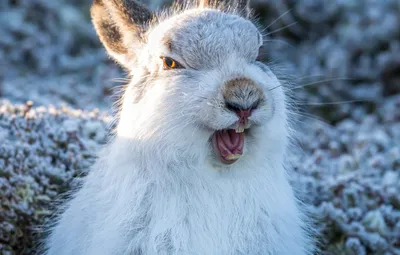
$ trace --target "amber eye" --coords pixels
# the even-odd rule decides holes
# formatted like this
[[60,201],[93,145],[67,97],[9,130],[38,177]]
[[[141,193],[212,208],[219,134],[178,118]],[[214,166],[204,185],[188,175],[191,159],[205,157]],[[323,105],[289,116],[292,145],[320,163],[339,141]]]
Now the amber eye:
[[169,57],[160,57],[163,61],[163,65],[164,69],[172,69],[183,68],[183,66],[173,59]]

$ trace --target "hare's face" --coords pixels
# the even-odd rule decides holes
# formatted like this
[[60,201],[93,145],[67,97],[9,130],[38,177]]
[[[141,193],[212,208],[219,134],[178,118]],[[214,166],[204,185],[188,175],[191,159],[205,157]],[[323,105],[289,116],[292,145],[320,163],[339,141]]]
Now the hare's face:
[[[193,9],[182,13],[157,24],[145,33],[146,43],[141,46],[128,46],[126,50],[129,54],[129,47],[136,47],[135,59],[125,53],[125,66],[132,72],[133,78],[126,94],[121,120],[124,126],[132,126],[126,132],[133,132],[140,137],[158,137],[163,139],[163,145],[174,144],[181,148],[211,155],[217,162],[228,165],[235,162],[245,154],[258,149],[269,135],[284,135],[286,117],[283,92],[281,88],[274,89],[280,84],[277,79],[267,66],[258,61],[259,50],[263,42],[260,32],[250,21],[239,16],[209,9]],[[121,53],[114,54],[121,62]],[[111,44],[108,48],[118,48]]]

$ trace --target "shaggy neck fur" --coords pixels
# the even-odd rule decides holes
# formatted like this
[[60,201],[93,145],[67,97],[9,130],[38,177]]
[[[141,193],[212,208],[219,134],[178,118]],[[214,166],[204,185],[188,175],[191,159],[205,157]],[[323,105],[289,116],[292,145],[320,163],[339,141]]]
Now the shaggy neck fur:
[[[119,151],[118,155],[109,154],[109,165],[104,171],[104,192],[108,192],[109,203],[106,207],[110,216],[107,229],[109,234],[111,229],[120,230],[118,239],[124,235],[126,244],[121,247],[130,247],[141,250],[145,254],[265,254],[269,251],[273,254],[291,254],[290,250],[300,244],[294,243],[301,240],[299,233],[283,225],[297,225],[300,219],[291,214],[296,209],[294,204],[287,201],[294,200],[280,164],[268,161],[264,164],[239,164],[229,172],[219,171],[208,162],[197,159],[178,158],[170,160],[165,159],[177,157],[171,153],[163,153],[164,159],[154,155],[154,150],[144,150],[132,158],[131,150],[124,150],[125,157],[121,157],[121,147],[117,138],[114,145]],[[252,159],[260,162],[259,154]],[[283,246],[281,242],[283,237],[287,243]],[[102,251],[109,247],[101,247]],[[109,254],[115,254],[113,249]]]

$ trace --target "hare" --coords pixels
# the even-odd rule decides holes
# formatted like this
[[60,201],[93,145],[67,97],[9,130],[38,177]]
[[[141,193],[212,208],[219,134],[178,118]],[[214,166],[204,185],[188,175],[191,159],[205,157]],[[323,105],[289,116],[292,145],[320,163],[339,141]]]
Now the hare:
[[113,137],[100,153],[97,162],[86,177],[82,186],[72,197],[54,225],[47,241],[45,254],[54,255],[182,254],[186,255],[265,254],[290,255],[313,254],[314,246],[307,217],[295,196],[283,163],[290,134],[284,92],[277,78],[268,66],[258,60],[259,49],[263,44],[263,38],[257,27],[249,19],[251,12],[248,1],[229,2],[206,0],[179,8],[175,7],[168,12],[156,14],[134,0],[94,0],[91,11],[94,26],[108,53],[130,72],[130,82],[123,95],[118,123]]

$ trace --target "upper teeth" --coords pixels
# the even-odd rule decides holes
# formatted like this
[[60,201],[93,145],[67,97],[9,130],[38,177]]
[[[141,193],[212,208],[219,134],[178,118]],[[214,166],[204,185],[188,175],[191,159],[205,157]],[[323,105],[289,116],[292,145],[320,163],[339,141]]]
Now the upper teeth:
[[240,133],[244,132],[245,128],[245,127],[244,123],[241,123],[239,122],[235,130],[237,132],[235,133]]

